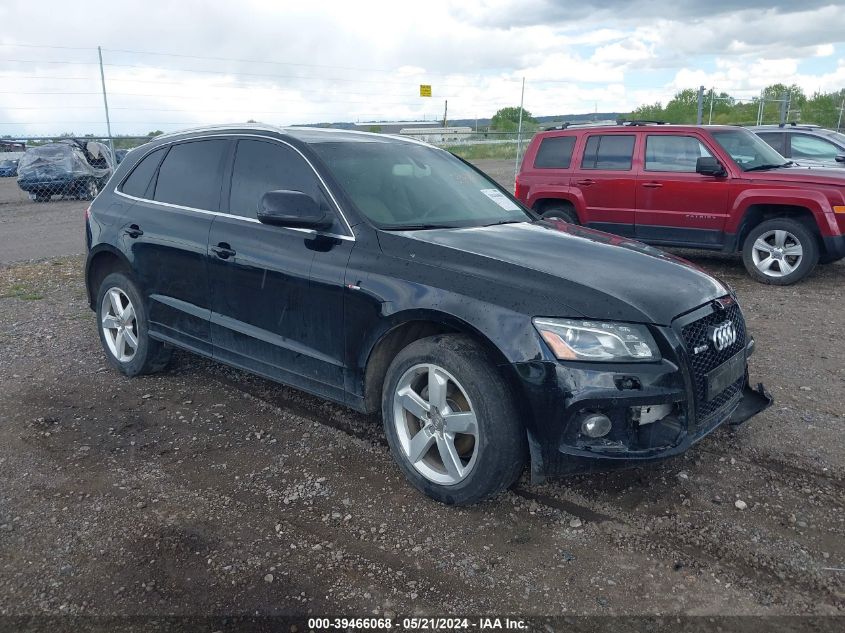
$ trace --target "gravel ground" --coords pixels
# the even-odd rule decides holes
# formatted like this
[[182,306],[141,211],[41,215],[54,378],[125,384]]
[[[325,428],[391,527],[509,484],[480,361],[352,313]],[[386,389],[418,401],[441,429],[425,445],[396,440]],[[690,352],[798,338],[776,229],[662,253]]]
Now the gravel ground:
[[[694,254],[695,261],[735,286],[758,344],[751,372],[773,392],[777,404],[738,430],[720,429],[685,455],[650,467],[530,485],[526,477],[512,490],[465,510],[441,506],[414,492],[392,463],[378,420],[188,354],[177,353],[166,372],[129,380],[107,366],[84,297],[80,256],[0,267],[0,576],[0,615],[49,614],[435,614],[508,612],[526,614],[845,614],[845,467],[841,430],[845,420],[844,263],[821,267],[807,282],[784,289],[750,282],[737,258]],[[31,206],[51,210],[63,203]]]

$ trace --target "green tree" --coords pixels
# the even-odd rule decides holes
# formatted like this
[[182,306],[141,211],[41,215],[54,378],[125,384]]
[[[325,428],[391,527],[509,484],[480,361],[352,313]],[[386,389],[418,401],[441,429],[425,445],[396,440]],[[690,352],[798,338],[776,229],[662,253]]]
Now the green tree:
[[[520,107],[505,107],[497,111],[493,116],[491,120],[490,129],[495,131],[504,132],[512,132],[517,131],[519,123],[520,113]],[[523,108],[522,113],[523,129],[535,129],[538,124],[536,120],[531,113]]]
[[698,96],[698,91],[693,89],[686,89],[677,93],[667,104],[665,110],[665,120],[670,123],[696,123],[697,118]]
[[625,118],[631,120],[665,120],[665,110],[660,102],[649,105],[643,105],[638,107]]

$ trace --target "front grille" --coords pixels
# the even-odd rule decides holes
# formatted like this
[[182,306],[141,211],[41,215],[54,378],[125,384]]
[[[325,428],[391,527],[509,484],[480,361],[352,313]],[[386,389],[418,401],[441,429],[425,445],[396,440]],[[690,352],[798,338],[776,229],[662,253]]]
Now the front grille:
[[[746,331],[744,319],[737,303],[732,300],[726,300],[725,308],[715,310],[706,316],[682,327],[682,336],[687,350],[695,394],[696,412],[696,424],[700,425],[733,403],[740,395],[746,378],[737,380],[720,393],[714,396],[712,400],[707,401],[707,374],[746,347]],[[737,332],[737,339],[732,345],[721,351],[716,350],[712,342],[707,339],[709,328],[731,320]],[[696,354],[694,349],[706,346],[706,351]]]

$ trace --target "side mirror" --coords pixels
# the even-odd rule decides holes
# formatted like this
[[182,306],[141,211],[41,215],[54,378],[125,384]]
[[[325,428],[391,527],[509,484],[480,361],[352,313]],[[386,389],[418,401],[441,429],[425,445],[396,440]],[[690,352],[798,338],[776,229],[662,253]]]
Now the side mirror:
[[845,163],[845,154],[840,154],[835,156],[835,161],[839,163]]
[[721,163],[714,157],[699,157],[696,162],[696,173],[704,175],[720,177],[726,175],[726,171]]
[[332,218],[320,205],[314,198],[302,192],[289,190],[274,190],[264,194],[260,200],[257,218],[262,223],[271,225],[320,230],[329,228],[332,223]]

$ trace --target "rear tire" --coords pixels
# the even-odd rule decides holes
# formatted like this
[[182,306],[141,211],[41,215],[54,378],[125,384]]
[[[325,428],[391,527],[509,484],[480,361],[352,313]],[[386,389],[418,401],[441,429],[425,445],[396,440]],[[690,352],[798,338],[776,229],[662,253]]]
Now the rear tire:
[[509,487],[518,479],[525,465],[527,450],[526,432],[520,421],[510,388],[483,348],[470,338],[462,335],[438,335],[415,341],[402,350],[388,368],[382,395],[382,412],[386,436],[394,459],[408,480],[418,489],[435,500],[452,505],[467,505],[480,501]]
[[568,204],[563,203],[547,207],[542,212],[542,217],[545,219],[559,219],[571,224],[578,225],[580,224],[577,214],[572,206]]
[[97,293],[97,323],[100,340],[109,363],[129,377],[160,371],[167,365],[173,350],[161,342],[150,339],[148,332],[148,321],[143,300],[134,282],[124,273],[115,272],[106,276],[101,283]]
[[758,282],[775,285],[790,285],[808,276],[819,262],[819,247],[816,237],[810,229],[800,222],[789,218],[776,218],[761,223],[753,228],[744,241],[742,251],[743,262],[750,276]]

